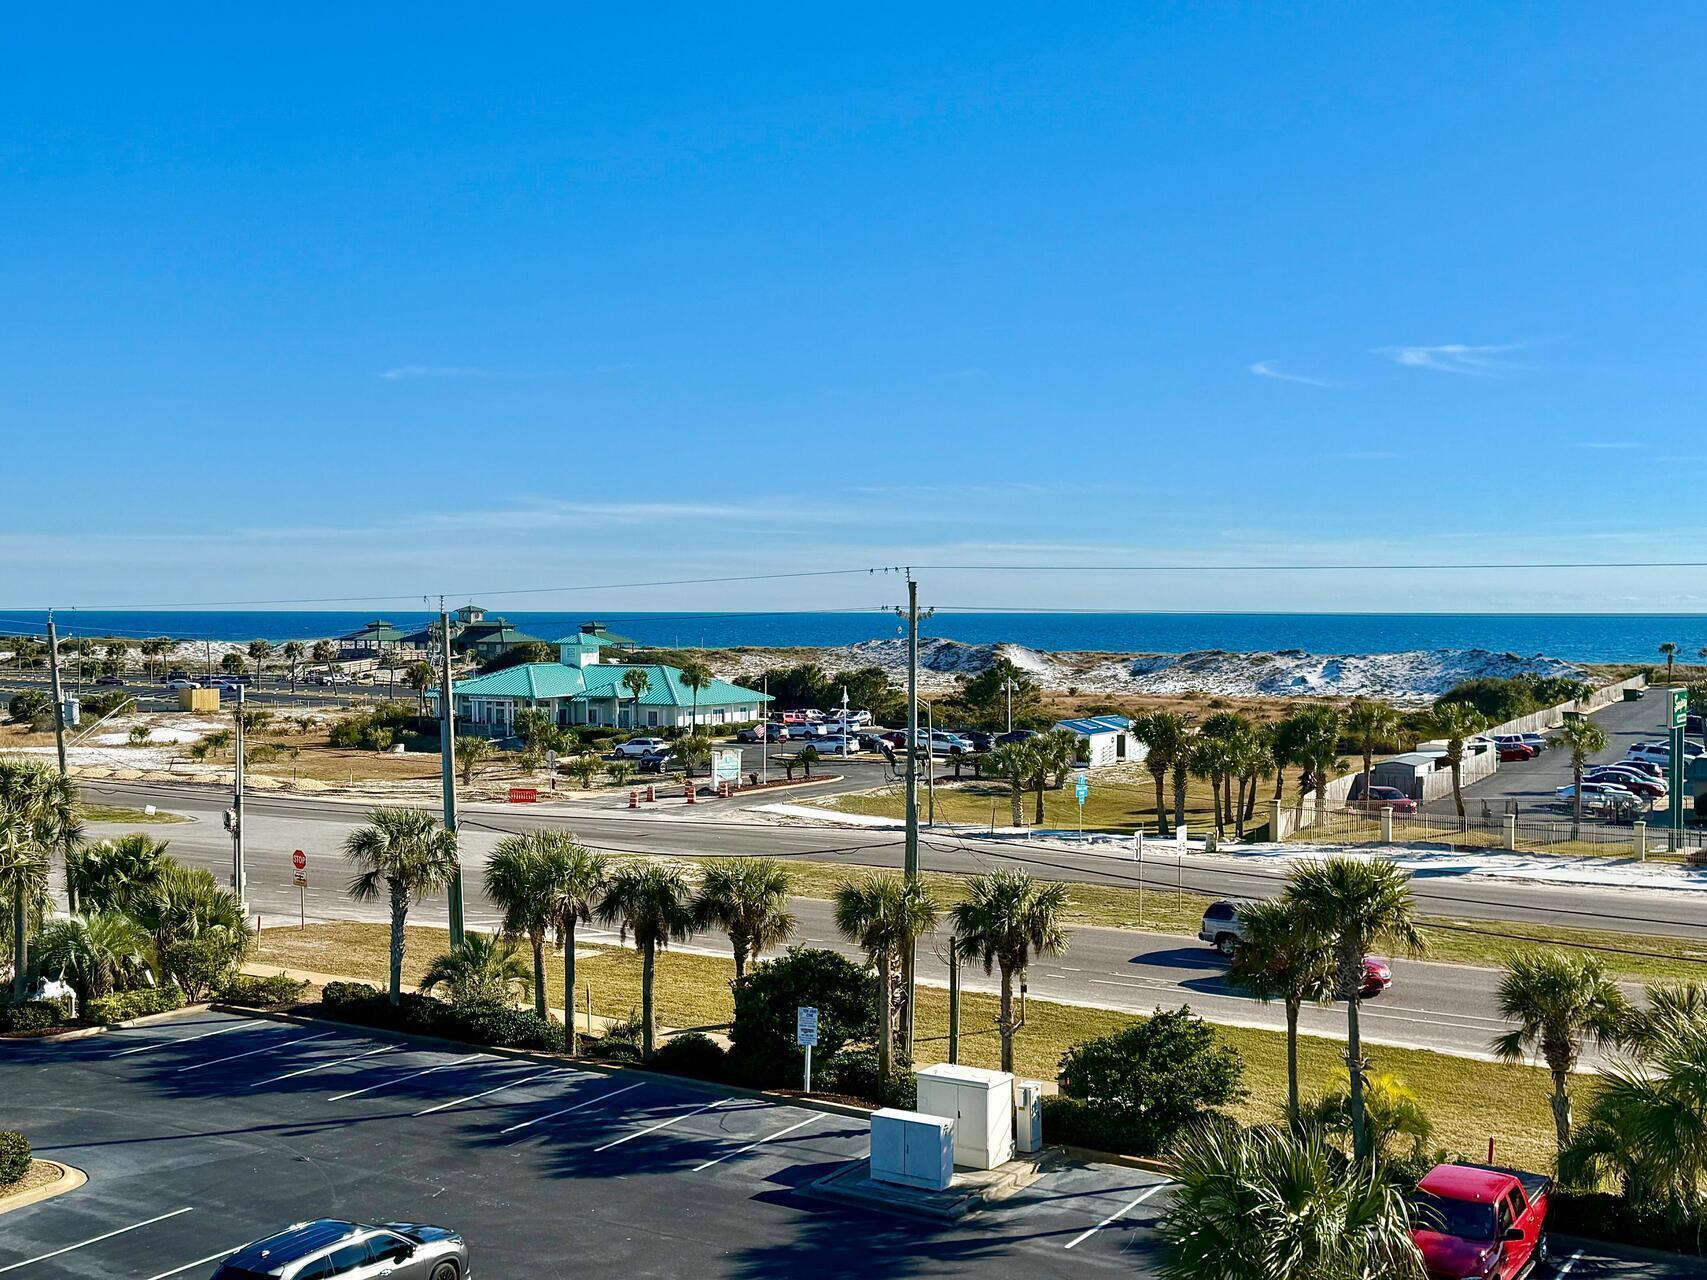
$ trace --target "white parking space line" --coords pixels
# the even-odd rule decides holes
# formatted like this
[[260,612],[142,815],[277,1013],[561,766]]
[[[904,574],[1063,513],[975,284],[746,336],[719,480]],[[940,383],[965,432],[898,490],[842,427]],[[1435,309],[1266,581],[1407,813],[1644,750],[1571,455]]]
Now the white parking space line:
[[600,1094],[596,1097],[511,1126],[500,1131],[500,1135],[508,1134],[557,1117],[566,1114],[580,1110],[641,1087],[640,1082]]
[[249,1087],[259,1087],[263,1085],[284,1081],[304,1075],[353,1062],[376,1055],[394,1051],[397,1046],[385,1045],[351,1056],[306,1067],[254,1083]]
[[817,1113],[776,1132],[768,1135],[715,1159],[709,1160],[694,1168],[691,1172],[698,1172],[716,1165],[740,1155],[745,1154],[771,1141],[785,1136],[821,1118]]
[[185,1044],[223,1034],[258,1024],[259,1020],[244,1020],[203,1033],[171,1040],[156,1042],[119,1051],[108,1056],[115,1058],[148,1052],[157,1049]]
[[1564,1263],[1560,1267],[1556,1274],[1560,1280],[1569,1275],[1577,1263],[1584,1255],[1585,1250],[1579,1250]]
[[281,1050],[292,1045],[330,1038],[337,1033],[325,1032],[319,1034],[300,1037],[277,1044],[272,1044],[240,1053],[184,1066],[177,1069],[179,1073],[197,1070],[205,1067],[242,1059],[260,1054]]
[[628,1134],[594,1149],[594,1154],[603,1152],[631,1141],[669,1127],[693,1116],[724,1105],[734,1099],[722,1099],[676,1115],[668,1119]]
[[1122,1217],[1133,1208],[1145,1201],[1170,1183],[1160,1182],[1149,1187],[1127,1204],[1094,1226],[1086,1230],[1067,1244],[1065,1249],[1071,1249],[1099,1231]]
[[566,1067],[540,1072],[522,1079],[512,1081],[478,1093],[439,1104],[413,1114],[417,1117],[433,1114],[467,1102],[474,1101],[506,1090],[513,1089],[540,1079],[565,1073]]
[[404,1083],[443,1070],[488,1057],[486,1053],[473,1053],[459,1058],[359,1089],[332,1096],[328,1101],[334,1102],[364,1095],[398,1084]]
[[171,1270],[162,1272],[147,1278],[147,1280],[168,1280],[194,1268],[229,1257],[243,1246],[235,1246],[182,1265]]
[[188,1206],[136,1223],[132,1224],[44,1254],[0,1267],[0,1274],[45,1261],[150,1225],[191,1212],[194,1206]]

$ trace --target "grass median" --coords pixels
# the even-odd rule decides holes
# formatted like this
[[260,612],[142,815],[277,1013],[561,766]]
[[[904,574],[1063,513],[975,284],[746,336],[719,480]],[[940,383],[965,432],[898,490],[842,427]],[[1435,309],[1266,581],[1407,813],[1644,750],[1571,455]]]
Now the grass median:
[[[1366,1046],[1373,1070],[1397,1074],[1419,1094],[1434,1126],[1434,1143],[1465,1154],[1485,1157],[1489,1137],[1495,1139],[1497,1159],[1550,1169],[1552,1132],[1546,1072],[1530,1067],[1497,1065],[1419,1050]],[[255,962],[384,984],[388,961],[389,930],[381,924],[339,923],[263,932],[254,957]],[[671,1028],[718,1025],[730,1020],[732,960],[671,950],[658,957],[657,992],[659,1020]],[[1134,1014],[1030,999],[1026,1023],[1016,1039],[1016,1066],[1020,1075],[1051,1080],[1067,1047],[1129,1024]],[[1235,1110],[1245,1120],[1275,1120],[1280,1114],[1286,1090],[1284,1036],[1277,1032],[1221,1026],[1220,1033],[1245,1059],[1248,1096]],[[577,981],[591,988],[594,1014],[619,1018],[639,1008],[641,963],[634,949],[594,945],[577,959]],[[995,996],[967,991],[962,1000],[962,1062],[991,1068],[999,1064]],[[1300,1042],[1301,1079],[1307,1097],[1327,1090],[1342,1062],[1343,1046],[1336,1040],[1304,1035]],[[945,1057],[948,1022],[946,991],[922,987],[916,1026],[921,1063]],[[433,958],[448,947],[448,933],[441,929],[413,927],[408,930],[404,983],[412,989]],[[548,1002],[555,1006],[561,999],[562,961],[548,956]],[[1593,1088],[1592,1078],[1578,1080],[1579,1093]]]
[[142,809],[100,804],[81,804],[78,808],[78,815],[84,822],[134,825],[179,823],[187,820],[181,815],[160,810],[150,813]]

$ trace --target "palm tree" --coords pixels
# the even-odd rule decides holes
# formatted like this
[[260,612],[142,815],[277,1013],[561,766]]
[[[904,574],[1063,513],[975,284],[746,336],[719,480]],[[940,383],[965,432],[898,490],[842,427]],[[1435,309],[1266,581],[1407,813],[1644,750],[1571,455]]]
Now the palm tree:
[[608,887],[610,876],[610,861],[606,856],[592,853],[566,832],[548,831],[543,855],[546,866],[542,876],[547,892],[547,913],[564,953],[564,1001],[567,1049],[572,1054],[576,1052],[574,1009],[575,973],[575,937],[577,925],[591,920]]
[[287,641],[282,647],[281,652],[288,665],[292,693],[296,692],[300,669],[306,652],[306,646],[300,640]]
[[1230,975],[1232,982],[1263,1003],[1278,1000],[1284,1003],[1287,1031],[1288,1120],[1296,1126],[1300,1117],[1297,1045],[1299,1015],[1304,1002],[1323,1003],[1333,991],[1335,963],[1331,940],[1313,928],[1294,905],[1281,900],[1244,904],[1238,908],[1241,937],[1233,953]]
[[1458,818],[1463,819],[1466,813],[1462,789],[1462,766],[1465,741],[1487,727],[1487,720],[1476,708],[1467,703],[1442,701],[1435,704],[1428,717],[1429,730],[1447,741],[1446,757],[1451,769],[1453,791]]
[[[510,1007],[514,987],[530,985],[528,966],[516,952],[513,939],[470,931],[459,945],[433,959],[418,988],[426,993],[441,985],[446,987],[453,1005],[495,1004]],[[536,1007],[539,1002],[536,989]]]
[[42,927],[37,958],[42,970],[69,984],[78,997],[79,1011],[85,1011],[89,1002],[112,993],[123,982],[142,976],[150,943],[145,932],[123,912],[108,911],[54,919]]
[[168,842],[156,840],[142,832],[132,832],[122,836],[97,842],[78,850],[67,863],[67,889],[73,901],[81,904],[86,911],[128,910],[138,898],[145,895],[157,885],[172,864],[166,853]]
[[160,875],[130,898],[122,909],[151,937],[155,966],[163,974],[173,966],[173,949],[180,943],[199,942],[215,945],[233,965],[246,955],[255,940],[242,901],[230,887],[219,884],[211,872],[200,868],[187,868],[169,860]]
[[547,852],[559,832],[539,830],[507,836],[498,842],[486,862],[484,885],[486,894],[502,912],[502,930],[507,936],[527,939],[531,950],[533,970],[532,984],[535,1012],[542,1017],[547,1015],[545,987],[544,952],[546,933],[552,924]]
[[1662,642],[1658,647],[1660,654],[1665,657],[1667,666],[1666,679],[1667,686],[1672,685],[1676,655],[1679,647],[1675,642]]
[[679,671],[679,678],[682,684],[692,691],[693,701],[690,719],[690,735],[697,735],[697,705],[700,692],[711,685],[714,679],[712,672],[706,664],[697,660],[690,660],[683,663]]
[[71,832],[77,828],[75,783],[44,762],[0,759],[0,891],[10,895],[12,907],[13,1000],[23,1000],[29,980],[29,936],[31,924],[46,906],[49,863],[53,849],[71,849]]
[[631,936],[642,958],[642,1060],[650,1060],[654,1052],[656,1029],[654,986],[656,952],[674,941],[687,941],[696,930],[691,887],[681,869],[661,863],[640,863],[622,867],[612,877],[596,912],[605,924],[619,924],[624,942]]
[[1174,1188],[1159,1229],[1165,1250],[1161,1273],[1172,1280],[1422,1280],[1425,1267],[1411,1236],[1410,1214],[1404,1190],[1386,1179],[1374,1163],[1348,1162],[1318,1128],[1295,1132],[1268,1127],[1241,1128],[1227,1121],[1205,1121],[1187,1130],[1172,1148]]
[[628,668],[623,676],[621,682],[631,695],[632,703],[630,728],[639,728],[638,709],[640,698],[651,689],[651,680],[646,670],[639,667]]
[[1232,767],[1231,744],[1227,738],[1201,733],[1193,740],[1188,757],[1189,773],[1211,782],[1213,816],[1217,835],[1225,835],[1226,815],[1222,800],[1223,784],[1229,775]]
[[1331,774],[1341,766],[1338,756],[1341,722],[1339,710],[1329,707],[1313,707],[1299,715],[1289,745],[1291,759],[1302,769],[1298,813],[1302,819],[1304,794],[1314,790],[1320,807],[1325,787]]
[[139,645],[139,649],[147,665],[148,678],[152,680],[156,674],[155,661],[166,654],[172,646],[171,639],[163,637],[144,639]]
[[1136,717],[1132,729],[1133,735],[1146,746],[1145,767],[1152,776],[1155,786],[1158,835],[1164,837],[1169,834],[1165,789],[1168,776],[1184,748],[1189,721],[1182,715],[1171,712],[1155,712]]
[[[1410,1139],[1412,1161],[1420,1162],[1433,1133],[1432,1124],[1416,1092],[1399,1077],[1390,1073],[1378,1072],[1371,1075],[1364,1086],[1364,1115],[1371,1150],[1383,1161],[1389,1157],[1389,1145],[1396,1139]],[[1349,1101],[1349,1075],[1341,1070],[1331,1091],[1315,1101],[1308,1110],[1307,1122],[1332,1134],[1343,1135],[1350,1132]]]
[[338,654],[337,647],[330,641],[325,639],[314,642],[311,652],[312,661],[317,664],[329,664],[336,661]]
[[1357,743],[1363,759],[1363,796],[1367,799],[1371,787],[1374,755],[1379,748],[1393,739],[1400,729],[1400,718],[1397,711],[1389,704],[1371,699],[1359,698],[1346,711],[1344,729]]
[[255,665],[257,686],[261,685],[264,675],[264,663],[273,654],[273,645],[265,639],[257,639],[247,644],[247,651],[248,655]]
[[966,899],[953,908],[954,946],[963,959],[981,961],[987,974],[995,967],[1000,969],[1000,1010],[997,1027],[1001,1038],[1001,1070],[1013,1071],[1013,1039],[1017,1029],[1012,1006],[1014,976],[1023,975],[1032,956],[1056,956],[1066,951],[1067,941],[1062,918],[1068,901],[1063,883],[1037,881],[1025,872],[996,871],[971,878],[966,885]]
[[726,930],[732,944],[736,983],[743,981],[747,959],[788,941],[796,927],[796,918],[787,910],[790,876],[783,863],[775,859],[734,857],[707,860],[695,903],[695,913],[702,925]]
[[411,663],[405,668],[404,679],[405,685],[417,693],[419,712],[423,717],[426,713],[425,695],[436,679],[436,672],[431,664],[422,659]]
[[1538,1051],[1551,1073],[1554,1090],[1551,1102],[1560,1152],[1569,1144],[1571,1124],[1570,1074],[1577,1065],[1586,1035],[1603,1045],[1617,1041],[1624,1029],[1628,1006],[1616,982],[1607,976],[1600,959],[1595,954],[1529,951],[1508,958],[1499,989],[1500,1014],[1519,1025],[1493,1041],[1492,1050],[1503,1061],[1521,1063],[1528,1051]]
[[879,1076],[885,1083],[892,1077],[894,1056],[895,978],[897,960],[908,973],[914,941],[936,927],[939,907],[922,885],[889,874],[871,873],[858,882],[848,881],[836,892],[835,917],[838,931],[863,949],[877,971],[877,991]]
[[471,785],[476,771],[493,753],[493,747],[488,739],[470,734],[456,738],[454,748],[456,762],[461,772],[463,785]]
[[391,930],[388,997],[392,1006],[399,1004],[407,913],[412,903],[449,883],[459,870],[456,834],[442,827],[430,811],[408,808],[382,808],[371,811],[369,823],[349,834],[344,843],[345,858],[355,872],[346,891],[357,902],[378,900],[383,889],[389,901]]
[[1063,784],[1065,771],[1072,769],[1079,739],[1069,731],[1057,730],[1032,738],[1027,742],[1034,771],[1032,783],[1036,791],[1034,822],[1040,827],[1045,821],[1045,791],[1053,776],[1057,788]]
[[1418,928],[1408,874],[1386,860],[1337,857],[1299,864],[1293,871],[1282,899],[1313,930],[1333,941],[1336,965],[1336,996],[1346,1002],[1348,1027],[1347,1066],[1350,1078],[1350,1110],[1356,1155],[1366,1159],[1370,1152],[1363,1114],[1364,1061],[1361,1048],[1359,1013],[1364,975],[1364,957],[1383,943],[1412,955],[1423,950],[1426,941]]
[[1605,730],[1584,715],[1564,721],[1556,736],[1550,739],[1550,745],[1566,747],[1570,751],[1573,774],[1573,815],[1572,838],[1576,839],[1580,834],[1583,809],[1582,792],[1584,768],[1589,758],[1607,749],[1610,740]]
[[670,751],[671,758],[679,762],[682,766],[685,778],[691,778],[695,767],[700,763],[710,759],[712,749],[709,739],[697,734],[689,734],[677,739]]
[[1025,742],[1016,742],[998,744],[986,756],[986,767],[993,776],[1004,779],[1010,786],[1011,826],[1018,827],[1023,824],[1022,793],[1026,781],[1036,769]]

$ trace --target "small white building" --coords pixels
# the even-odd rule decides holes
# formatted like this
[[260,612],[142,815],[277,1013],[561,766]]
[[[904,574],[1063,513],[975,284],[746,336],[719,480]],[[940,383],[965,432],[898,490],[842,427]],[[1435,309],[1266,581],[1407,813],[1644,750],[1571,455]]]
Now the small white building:
[[1081,755],[1088,768],[1144,760],[1148,749],[1133,736],[1131,719],[1120,715],[1105,715],[1059,721],[1056,727],[1076,734],[1084,744]]

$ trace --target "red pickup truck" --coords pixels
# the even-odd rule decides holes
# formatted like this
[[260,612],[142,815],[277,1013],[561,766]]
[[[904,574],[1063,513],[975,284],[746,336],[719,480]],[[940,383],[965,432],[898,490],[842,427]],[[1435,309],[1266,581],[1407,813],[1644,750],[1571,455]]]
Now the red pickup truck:
[[1522,1280],[1538,1273],[1548,1257],[1547,1219],[1551,1181],[1547,1176],[1491,1166],[1453,1164],[1437,1166],[1420,1182],[1414,1202],[1412,1237],[1421,1253],[1429,1275],[1440,1280]]

